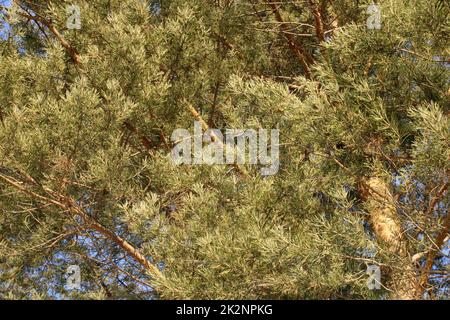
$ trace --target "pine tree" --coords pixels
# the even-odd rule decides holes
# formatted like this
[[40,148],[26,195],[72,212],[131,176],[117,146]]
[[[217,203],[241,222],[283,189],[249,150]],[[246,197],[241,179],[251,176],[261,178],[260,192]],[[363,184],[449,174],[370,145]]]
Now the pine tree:
[[[448,299],[449,175],[450,171],[448,5],[441,1],[377,1],[381,27],[369,28],[370,1],[335,1],[271,2],[255,0],[166,0],[154,1],[118,0],[34,1],[16,0],[0,6],[0,214],[0,297],[8,299],[269,299]],[[192,131],[197,120],[204,128],[277,129],[280,133],[280,169],[274,176],[262,176],[258,165],[174,165],[171,159],[172,133],[181,127]],[[381,268],[380,289],[368,287],[368,267]],[[81,287],[70,288],[68,267],[79,266]]]

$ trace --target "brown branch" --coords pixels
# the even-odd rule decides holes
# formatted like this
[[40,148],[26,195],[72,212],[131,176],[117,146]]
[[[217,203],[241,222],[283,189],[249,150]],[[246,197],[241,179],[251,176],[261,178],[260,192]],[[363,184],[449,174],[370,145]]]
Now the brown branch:
[[[447,212],[447,215],[445,219],[443,228],[436,238],[433,246],[428,253],[426,261],[421,273],[418,283],[418,287],[416,293],[416,298],[419,299],[421,298],[426,289],[431,270],[434,264],[434,261],[437,255],[441,248],[444,243],[447,236],[450,231],[450,212]],[[448,189],[449,183],[445,183],[440,189],[438,193],[431,201],[427,213],[430,214],[434,208],[434,207],[437,202],[443,195],[446,191]]]
[[100,265],[107,265],[108,263],[118,271],[121,272],[135,281],[147,287],[152,288],[151,284],[145,281],[140,279],[136,276],[124,270],[117,265],[111,258],[106,258],[110,261],[109,262],[103,261],[97,259],[81,253],[75,253],[86,259],[93,261],[93,262],[100,267]]
[[140,134],[138,130],[131,122],[127,120],[127,121],[124,122],[124,126],[131,132],[133,133],[138,137],[142,144],[149,153],[152,153],[153,151],[152,144],[150,140],[146,137],[144,135]]
[[[156,125],[157,128],[159,132],[159,135],[166,148],[169,149],[171,148],[170,144],[168,139],[164,133],[163,128],[161,125]],[[151,118],[156,121],[161,123],[160,119],[155,115],[151,112],[149,112]]]
[[313,1],[310,1],[315,22],[315,29],[316,35],[321,43],[325,41],[324,31],[324,27],[322,14],[324,10],[323,6],[316,5]]
[[40,186],[47,194],[52,195],[53,199],[36,193],[23,186],[23,183],[0,173],[0,179],[17,190],[34,198],[54,205],[73,215],[81,218],[89,228],[98,232],[115,243],[124,250],[138,262],[149,272],[149,274],[155,277],[162,277],[161,271],[154,265],[142,254],[134,247],[124,239],[109,230],[98,222],[77,205],[76,201],[69,197],[59,194],[48,188]]
[[217,38],[217,39],[224,47],[230,51],[235,51],[239,58],[243,59],[245,58],[243,52],[242,54],[242,50],[238,48],[233,44],[229,42],[227,38],[217,33],[213,32],[213,36]]
[[[193,116],[201,125],[203,129],[203,130],[207,131],[209,128],[208,124],[206,123],[202,117],[197,111],[195,108],[190,105],[188,105],[188,109]],[[243,176],[243,177],[248,178],[249,176],[247,172],[241,168],[240,168],[238,164],[235,163],[231,165],[235,170]],[[222,141],[211,131],[210,133],[211,137],[214,142],[218,142],[223,146],[224,146]]]
[[432,211],[433,211],[436,204],[441,198],[448,189],[449,185],[448,181],[447,183],[443,184],[435,196],[431,199],[427,209],[426,215],[428,216],[431,215]]
[[319,40],[320,50],[323,56],[330,65],[331,61],[327,51],[323,44],[325,41],[325,27],[326,9],[325,4],[323,1],[319,4],[314,2],[316,1],[310,0],[310,4],[314,18],[315,26],[315,32],[318,39]]
[[314,63],[314,59],[310,56],[288,31],[287,26],[284,22],[276,4],[271,2],[270,5],[277,21],[280,23],[280,27],[282,31],[283,35],[286,39],[291,50],[297,57],[304,71],[306,78],[311,79],[312,75],[309,66]]
[[49,29],[49,30],[57,39],[66,50],[74,63],[78,65],[82,62],[81,61],[80,57],[76,49],[68,43],[56,28],[51,21],[44,18],[36,13],[35,16],[31,15],[22,8],[25,12],[18,12],[18,14],[30,20],[37,22],[35,23],[40,22]]

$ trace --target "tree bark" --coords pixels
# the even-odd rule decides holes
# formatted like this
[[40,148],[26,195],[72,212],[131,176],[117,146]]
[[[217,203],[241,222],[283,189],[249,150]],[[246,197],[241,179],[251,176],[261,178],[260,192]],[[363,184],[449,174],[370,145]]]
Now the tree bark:
[[379,242],[386,247],[388,251],[398,257],[398,265],[394,266],[391,276],[392,276],[391,282],[388,287],[393,291],[392,299],[409,300],[416,298],[417,283],[416,272],[409,256],[405,240],[403,236],[402,227],[396,209],[396,202],[387,182],[381,178],[376,176],[365,178],[360,184],[360,193],[363,199],[369,214],[369,221]]

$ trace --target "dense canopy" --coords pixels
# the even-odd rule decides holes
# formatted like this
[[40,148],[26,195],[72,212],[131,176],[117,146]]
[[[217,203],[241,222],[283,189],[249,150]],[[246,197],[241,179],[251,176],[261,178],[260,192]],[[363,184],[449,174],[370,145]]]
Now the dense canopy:
[[[448,189],[450,173],[449,6],[445,0],[381,0],[377,1],[331,0],[290,1],[230,0],[104,0],[36,1],[0,1],[0,299],[448,299],[450,201]],[[279,171],[264,177],[260,164],[176,165],[170,160],[175,142],[171,137],[176,129],[194,130],[194,120],[207,129],[279,130]],[[380,269],[380,285],[369,285],[371,265]],[[70,281],[79,270],[79,287]]]

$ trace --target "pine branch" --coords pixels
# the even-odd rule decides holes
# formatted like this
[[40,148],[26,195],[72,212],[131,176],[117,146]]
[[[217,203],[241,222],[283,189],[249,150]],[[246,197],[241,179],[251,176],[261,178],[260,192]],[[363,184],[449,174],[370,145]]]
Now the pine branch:
[[[447,212],[447,215],[444,221],[444,225],[442,230],[437,236],[434,242],[435,244],[428,253],[426,261],[421,273],[421,275],[418,282],[418,286],[416,296],[417,299],[420,299],[426,289],[431,271],[434,264],[434,261],[437,255],[444,243],[446,238],[450,231],[450,212]],[[427,213],[429,216],[434,208],[434,207],[439,200],[444,194],[447,190],[449,186],[449,183],[445,183],[440,189],[437,195],[431,200]]]
[[161,271],[149,261],[133,246],[124,239],[114,233],[105,227],[88,214],[81,208],[77,205],[76,201],[69,197],[60,194],[46,187],[41,187],[44,191],[52,196],[52,198],[43,196],[23,186],[23,183],[0,173],[0,179],[17,190],[34,198],[56,206],[73,215],[81,218],[87,227],[98,232],[118,245],[144,267],[149,273],[151,275],[155,277],[162,277]]
[[24,12],[18,12],[18,14],[30,20],[41,23],[49,29],[49,30],[57,39],[66,50],[74,63],[78,65],[81,61],[80,57],[76,49],[67,42],[54,25],[51,21],[46,19],[36,12],[35,15],[32,15],[26,11],[26,9],[19,5]]
[[[188,105],[188,109],[193,116],[201,125],[203,129],[203,130],[207,131],[209,128],[208,124],[206,123],[200,114],[199,114],[195,108],[190,105]],[[247,178],[249,177],[248,173],[239,166],[239,165],[235,163],[231,165],[234,169],[244,177]],[[220,143],[222,147],[227,147],[225,146],[224,146],[222,141],[211,131],[210,133],[213,141],[216,142],[216,141]]]
[[311,79],[312,75],[310,70],[309,65],[314,63],[314,60],[294,38],[291,34],[288,33],[287,27],[283,20],[276,4],[271,2],[270,5],[277,21],[280,23],[280,27],[282,31],[283,35],[286,39],[291,50],[297,57],[304,71],[305,75],[307,79]]
[[[75,48],[67,42],[54,25],[50,20],[46,19],[36,11],[34,16],[28,13],[24,7],[18,5],[27,13],[19,12],[19,16],[20,15],[30,20],[34,20],[37,24],[38,21],[45,25],[58,40],[68,53],[72,61],[77,65],[81,65],[81,60],[80,56]],[[152,143],[145,136],[141,135],[136,127],[129,121],[125,121],[124,126],[134,134],[137,135],[142,144],[148,152],[152,152]],[[161,137],[167,146],[167,140],[161,131]]]
[[320,6],[316,4],[311,0],[310,3],[312,10],[315,22],[315,28],[316,34],[320,42],[324,42],[325,41],[324,30],[324,26],[322,18],[322,12],[324,11],[323,6]]
[[142,144],[149,153],[153,153],[152,143],[151,142],[148,138],[141,134],[140,133],[136,127],[129,121],[128,120],[124,122],[124,124],[127,129],[138,137]]

